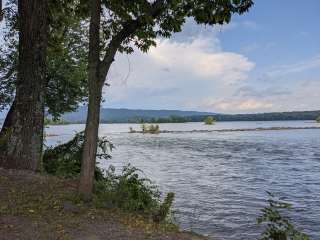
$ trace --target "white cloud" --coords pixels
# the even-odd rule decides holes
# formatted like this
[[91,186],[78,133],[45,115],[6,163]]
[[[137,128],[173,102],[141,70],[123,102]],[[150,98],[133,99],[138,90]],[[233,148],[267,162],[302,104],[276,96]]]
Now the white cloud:
[[285,65],[278,66],[273,69],[267,73],[267,76],[272,77],[283,76],[285,75],[299,73],[308,70],[320,67],[320,56],[316,56],[309,59],[296,63]]
[[279,76],[298,72],[302,73],[320,64],[320,57],[316,57],[306,61],[302,61],[295,64],[278,66],[270,71],[265,70],[259,73],[267,75],[265,79],[257,78],[257,72],[252,72],[256,65],[244,55],[237,53],[225,51],[221,47],[218,39],[214,35],[211,39],[199,36],[198,38],[188,39],[184,42],[171,40],[159,40],[157,48],[152,48],[148,54],[144,54],[138,51],[128,57],[124,55],[118,55],[108,78],[111,87],[106,90],[105,98],[107,99],[106,106],[136,108],[171,109],[186,109],[203,110],[216,112],[239,113],[303,110],[313,110],[319,108],[319,97],[320,81],[313,79],[304,81],[308,76],[302,75],[296,78],[290,77],[290,85],[287,78],[279,78]]
[[214,41],[207,39],[199,38],[189,43],[180,43],[167,40],[158,41],[158,47],[150,49],[149,57],[157,61],[157,63],[163,66],[185,74],[187,72],[201,78],[209,78],[218,79],[229,83],[233,83],[239,80],[244,80],[247,76],[247,72],[253,69],[254,63],[250,62],[247,58],[242,55],[235,53],[221,51],[216,39]]
[[200,108],[207,111],[230,113],[252,113],[261,112],[284,111],[296,111],[319,110],[320,99],[319,98],[320,80],[316,79],[311,79],[307,80],[301,80],[300,84],[284,87],[278,86],[278,88],[263,88],[241,87],[237,90],[233,92],[236,94],[230,95],[231,91],[226,91],[224,97],[214,96],[200,99],[196,104],[192,105],[195,108]]
[[171,40],[159,40],[157,48],[152,48],[147,55],[137,51],[128,58],[124,55],[118,55],[109,75],[107,80],[112,86],[106,89],[105,94],[107,101],[104,105],[123,106],[127,102],[127,107],[160,108],[188,108],[187,102],[191,99],[199,99],[204,96],[218,95],[233,88],[238,84],[247,79],[248,73],[253,69],[255,64],[242,55],[236,53],[223,51],[220,46],[218,39],[214,37],[210,40],[207,38],[199,37],[190,41],[184,42],[179,42]]
[[270,110],[274,105],[272,102],[265,100],[260,100],[252,98],[251,99],[233,98],[221,99],[217,100],[208,98],[208,99],[203,100],[202,104],[201,105],[205,107],[207,109],[211,111],[215,111],[229,113],[247,112],[266,111]]

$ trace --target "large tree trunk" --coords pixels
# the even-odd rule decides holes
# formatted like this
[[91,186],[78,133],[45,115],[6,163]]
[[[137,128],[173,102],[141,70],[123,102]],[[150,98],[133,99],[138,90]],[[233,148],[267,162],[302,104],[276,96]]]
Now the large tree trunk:
[[43,136],[44,105],[46,62],[46,55],[48,31],[47,16],[47,0],[19,0],[18,4],[19,24],[19,57],[18,74],[16,88],[16,94],[14,102],[8,114],[0,134],[0,166],[7,168],[37,170],[41,160]]
[[99,67],[100,63],[100,38],[99,34],[100,28],[101,8],[101,4],[100,0],[91,0],[91,15],[89,37],[89,100],[85,133],[85,139],[82,157],[81,174],[80,173],[79,192],[80,196],[85,200],[90,200],[92,196],[94,176],[94,172],[96,160],[97,146],[98,133],[100,113],[100,107],[103,83],[101,84]]
[[0,0],[0,20],[1,22],[3,18],[2,7],[2,0]]

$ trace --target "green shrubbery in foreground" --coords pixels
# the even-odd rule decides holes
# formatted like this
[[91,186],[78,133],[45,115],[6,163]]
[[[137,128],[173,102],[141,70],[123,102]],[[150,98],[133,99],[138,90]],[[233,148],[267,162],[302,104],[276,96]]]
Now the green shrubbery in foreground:
[[[43,155],[43,167],[46,172],[52,175],[68,178],[78,177],[81,167],[81,159],[82,151],[84,140],[84,134],[85,133],[81,132],[76,134],[74,138],[68,142],[57,146],[46,149]],[[99,159],[106,160],[111,158],[110,153],[114,147],[112,143],[105,138],[98,138],[98,151],[97,158]],[[102,179],[103,174],[100,168],[96,167],[95,172],[95,179],[98,180]]]
[[257,219],[258,223],[266,225],[266,230],[261,234],[260,240],[309,240],[309,237],[305,234],[297,230],[291,222],[289,218],[282,215],[283,211],[287,211],[291,209],[291,204],[287,203],[276,198],[273,194],[268,192],[270,198],[267,200],[269,205],[262,209],[262,215]]
[[[113,208],[118,208],[125,211],[138,213],[150,217],[156,222],[164,222],[171,212],[171,207],[174,197],[174,193],[169,193],[161,203],[161,194],[156,186],[147,178],[141,178],[142,172],[137,168],[127,165],[123,169],[121,174],[117,175],[114,167],[110,167],[106,172],[96,166],[95,175],[95,197],[94,201],[98,207]],[[53,148],[50,148],[45,151],[43,157],[43,168],[47,173],[58,176],[68,178],[74,178],[79,176],[81,167],[81,157],[84,137],[83,133],[78,133],[71,141]],[[98,153],[97,158],[102,159],[107,159],[111,158],[109,152],[113,149],[113,145],[105,138],[98,139]]]

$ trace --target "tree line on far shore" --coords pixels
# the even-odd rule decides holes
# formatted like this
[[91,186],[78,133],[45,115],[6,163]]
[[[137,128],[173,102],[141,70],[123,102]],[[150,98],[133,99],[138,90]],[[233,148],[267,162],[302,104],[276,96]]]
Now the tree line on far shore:
[[[268,113],[246,114],[221,114],[201,115],[181,116],[177,115],[173,115],[166,117],[135,116],[127,116],[127,114],[114,116],[108,116],[102,115],[99,123],[175,123],[198,122],[204,122],[208,116],[212,116],[215,120],[220,122],[229,121],[286,121],[297,120],[316,121],[320,122],[320,111],[297,111],[295,112],[280,112]],[[85,121],[79,120],[75,120],[75,117],[70,117],[64,118],[64,116],[57,120],[50,118],[47,121],[48,124],[60,124],[81,123],[85,123]]]

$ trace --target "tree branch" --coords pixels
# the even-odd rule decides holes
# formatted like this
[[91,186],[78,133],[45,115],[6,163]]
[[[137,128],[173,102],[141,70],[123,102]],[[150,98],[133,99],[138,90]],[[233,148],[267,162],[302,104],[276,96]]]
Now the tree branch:
[[[140,17],[139,17],[135,20],[130,20],[125,22],[121,31],[112,38],[107,48],[107,50],[103,60],[101,61],[100,66],[100,80],[104,83],[107,74],[111,65],[114,60],[115,55],[124,40],[135,32],[138,28],[142,26],[141,21],[141,19],[146,16],[142,16]],[[149,11],[146,15],[155,18],[161,14],[163,8],[165,3],[165,0],[158,0],[151,4],[146,1],[150,6]]]

